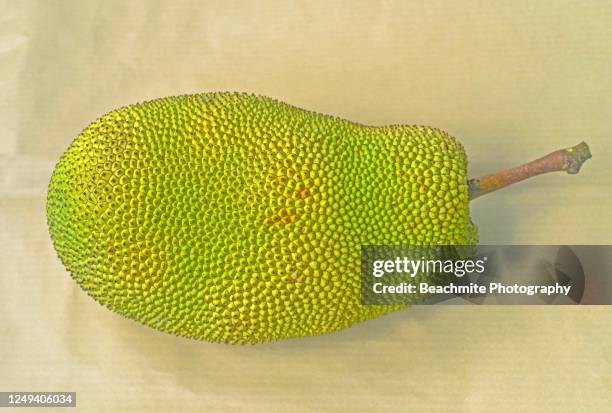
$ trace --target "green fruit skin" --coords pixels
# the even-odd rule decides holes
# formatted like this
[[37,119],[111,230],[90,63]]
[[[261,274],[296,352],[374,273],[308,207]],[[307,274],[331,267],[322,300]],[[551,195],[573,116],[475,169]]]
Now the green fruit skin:
[[74,279],[91,296],[111,310],[165,332],[204,340],[235,343],[254,343],[330,332],[400,309],[403,305],[362,305],[360,298],[360,251],[362,245],[406,245],[475,244],[478,232],[470,220],[466,173],[467,161],[461,144],[442,130],[419,126],[372,127],[301,109],[265,97],[236,93],[209,93],[160,99],[129,106],[108,113],[88,126],[73,142],[56,167],[49,186],[47,208],[50,233],[58,255]]

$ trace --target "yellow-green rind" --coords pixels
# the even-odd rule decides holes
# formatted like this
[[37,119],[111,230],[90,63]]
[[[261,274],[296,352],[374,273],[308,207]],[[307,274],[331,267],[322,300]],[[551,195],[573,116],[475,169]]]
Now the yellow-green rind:
[[332,332],[404,307],[362,305],[360,301],[360,248],[362,244],[475,244],[478,234],[469,216],[465,153],[459,142],[441,130],[418,126],[371,127],[304,110],[265,97],[233,93],[211,93],[166,98],[124,107],[107,114],[88,126],[75,140],[56,166],[49,187],[47,210],[50,233],[59,257],[79,285],[107,308],[162,331],[193,338],[234,343],[252,343]]

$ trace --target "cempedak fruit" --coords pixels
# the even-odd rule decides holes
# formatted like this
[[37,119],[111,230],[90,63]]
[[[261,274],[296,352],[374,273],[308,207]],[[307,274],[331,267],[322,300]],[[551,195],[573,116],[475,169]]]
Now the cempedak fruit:
[[49,186],[47,210],[50,233],[59,256],[75,280],[88,294],[110,309],[162,331],[195,338],[235,343],[251,343],[330,332],[399,309],[402,305],[366,306],[360,302],[360,252],[362,244],[476,244],[477,232],[470,219],[466,155],[460,143],[439,129],[417,126],[371,127],[308,111],[267,98],[244,94],[212,93],[160,99],[115,110],[92,123],[75,140],[56,166]]

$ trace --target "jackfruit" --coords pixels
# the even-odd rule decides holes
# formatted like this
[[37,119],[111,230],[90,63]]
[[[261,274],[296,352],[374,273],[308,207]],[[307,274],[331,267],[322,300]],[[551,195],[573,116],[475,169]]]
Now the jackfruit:
[[265,97],[236,93],[208,93],[159,99],[114,110],[92,123],[75,139],[56,166],[49,185],[47,207],[49,230],[57,253],[70,274],[89,295],[113,311],[157,329],[185,337],[232,343],[254,343],[331,332],[406,307],[402,305],[363,305],[360,299],[360,254],[362,245],[471,245],[477,242],[477,229],[470,220],[466,155],[461,144],[442,130],[421,126],[366,126],[335,117],[308,111]]

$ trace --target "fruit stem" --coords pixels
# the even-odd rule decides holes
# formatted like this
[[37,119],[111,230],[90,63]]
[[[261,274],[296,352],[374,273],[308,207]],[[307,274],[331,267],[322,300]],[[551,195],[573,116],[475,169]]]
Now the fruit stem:
[[588,146],[584,141],[575,146],[555,151],[545,156],[523,165],[507,169],[476,179],[470,179],[468,183],[470,201],[490,192],[498,190],[507,186],[534,176],[550,172],[561,171],[565,171],[570,174],[574,174],[578,173],[583,163],[592,156]]

